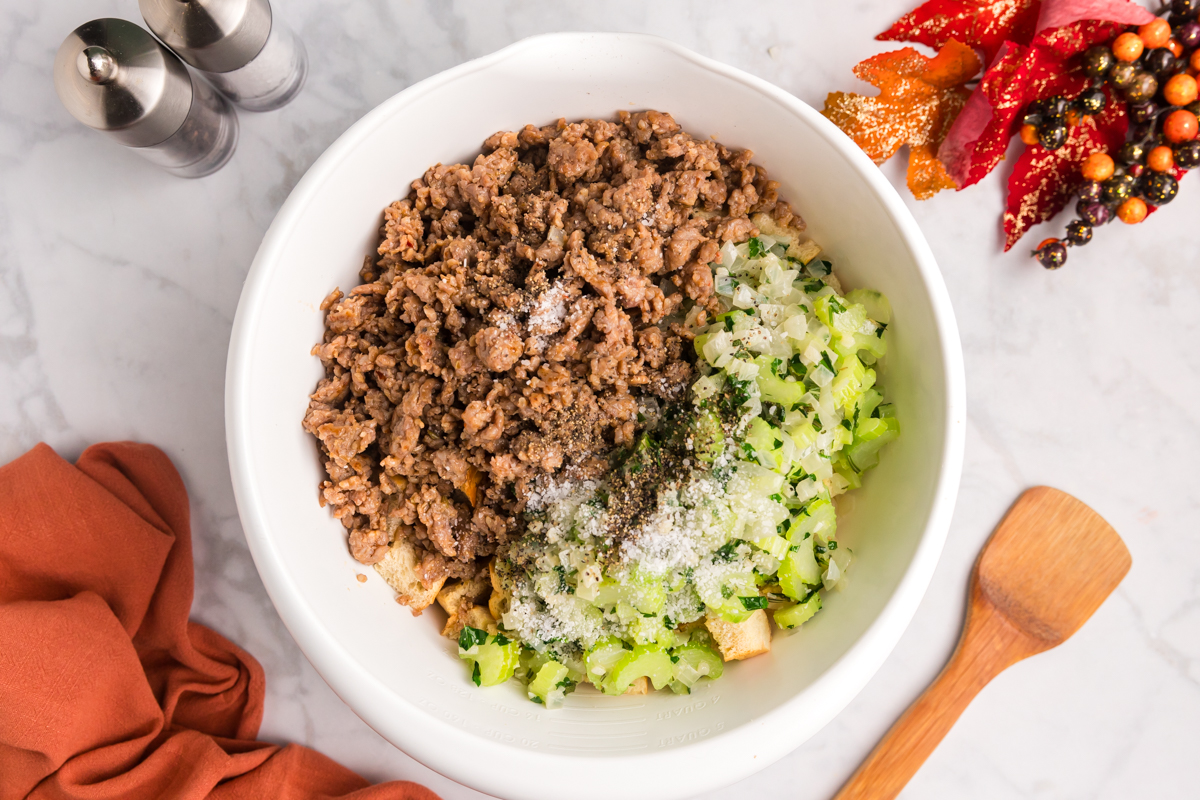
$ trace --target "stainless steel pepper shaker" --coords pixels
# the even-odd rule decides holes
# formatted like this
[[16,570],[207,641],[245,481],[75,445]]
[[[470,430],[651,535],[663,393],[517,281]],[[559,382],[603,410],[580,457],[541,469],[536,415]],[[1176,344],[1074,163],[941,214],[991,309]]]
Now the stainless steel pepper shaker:
[[238,128],[236,116],[229,102],[200,77],[194,77],[184,64],[140,26],[122,19],[104,18],[85,23],[66,37],[57,53],[54,66],[54,80],[57,93],[67,110],[82,123],[101,131],[167,171],[183,177],[198,178],[216,171],[228,161],[236,146]]
[[303,86],[307,71],[307,57],[302,43],[273,13],[269,0],[138,0],[142,15],[153,33],[184,61],[197,69],[238,106],[251,111],[265,111],[279,108],[293,99]]

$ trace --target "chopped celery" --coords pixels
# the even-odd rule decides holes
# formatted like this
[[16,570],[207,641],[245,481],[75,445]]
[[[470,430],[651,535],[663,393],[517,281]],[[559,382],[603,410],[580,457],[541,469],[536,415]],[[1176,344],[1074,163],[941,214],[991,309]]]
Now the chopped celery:
[[870,388],[863,392],[856,405],[856,411],[858,419],[863,420],[871,418],[875,410],[882,401],[882,395],[876,388]]
[[789,629],[797,627],[807,621],[821,609],[822,605],[820,596],[816,591],[812,591],[807,600],[783,607],[774,612],[774,620],[780,628]]
[[597,642],[587,653],[584,659],[587,677],[595,686],[600,686],[609,675],[613,667],[628,652],[628,648],[622,640],[615,636],[609,636]]
[[790,410],[799,405],[807,390],[803,381],[796,381],[790,382],[779,376],[775,371],[774,364],[782,360],[763,355],[754,359],[754,363],[760,367],[755,380],[764,401],[781,404],[785,409]]
[[564,665],[556,661],[551,660],[546,662],[541,668],[534,679],[530,682],[527,688],[529,698],[545,705],[549,708],[553,708],[560,704],[565,694],[574,689],[574,683],[569,676],[570,670]]
[[808,594],[808,587],[821,583],[821,569],[815,557],[815,538],[809,535],[791,546],[787,555],[782,561],[777,574],[780,586],[784,594],[796,601]]
[[887,325],[891,320],[891,308],[888,300],[883,294],[877,291],[868,289],[857,289],[846,293],[845,298],[849,303],[863,306],[868,317],[874,321]]
[[860,488],[862,484],[862,480],[860,472],[849,461],[844,452],[838,454],[838,456],[833,462],[833,469],[836,475],[840,476],[846,483],[847,490]]
[[673,673],[674,679],[690,690],[703,676],[714,680],[720,677],[723,671],[723,661],[717,651],[708,645],[694,641],[674,650],[671,654],[674,658]]
[[825,541],[835,536],[836,524],[836,513],[832,504],[826,495],[814,499],[807,504],[798,520],[792,525],[787,534],[790,541],[794,544],[798,544],[809,537],[805,534],[820,535]]
[[781,559],[785,557],[789,548],[789,543],[784,537],[776,535],[761,537],[751,541],[755,546],[769,553],[777,559]]
[[[472,665],[472,678],[479,686],[492,686],[504,682],[513,675],[519,663],[520,645],[502,634],[488,635],[476,628],[465,628],[460,638],[459,656]],[[470,641],[470,647],[464,649],[461,645]],[[485,638],[481,641],[479,634],[484,633]]]
[[780,431],[762,418],[756,417],[751,422],[747,430],[745,441],[758,453],[769,454],[782,447],[782,440],[779,435]]
[[711,462],[722,454],[724,450],[724,442],[725,434],[719,417],[711,411],[700,411],[693,419],[691,425],[692,450],[698,460],[705,462]]
[[881,447],[899,436],[899,422],[893,417],[863,419],[855,432],[855,439],[844,451],[846,457],[856,470],[862,472],[875,466],[878,462],[878,453]]
[[605,693],[615,695],[623,694],[635,680],[641,677],[648,677],[656,689],[661,689],[671,681],[673,676],[673,665],[670,657],[666,650],[656,645],[638,645],[624,655],[613,667],[609,678],[605,680],[602,688]]
[[857,357],[851,355],[845,358],[844,364],[830,385],[831,393],[838,407],[847,410],[852,409],[862,393],[874,384],[875,374],[874,370],[866,369]]

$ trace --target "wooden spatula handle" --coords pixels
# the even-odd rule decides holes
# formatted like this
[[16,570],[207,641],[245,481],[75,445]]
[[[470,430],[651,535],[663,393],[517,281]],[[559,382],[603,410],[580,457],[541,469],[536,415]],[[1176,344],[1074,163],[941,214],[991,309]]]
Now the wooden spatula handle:
[[1035,652],[1027,638],[996,613],[973,587],[968,608],[968,620],[959,643],[949,662],[937,678],[894,725],[837,795],[835,800],[891,800],[896,797],[948,732],[978,692],[994,677],[1009,665]]

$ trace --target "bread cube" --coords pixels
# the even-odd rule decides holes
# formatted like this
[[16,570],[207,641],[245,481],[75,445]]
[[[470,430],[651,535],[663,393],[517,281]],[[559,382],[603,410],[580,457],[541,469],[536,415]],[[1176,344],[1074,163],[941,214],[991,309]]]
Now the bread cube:
[[711,614],[705,620],[706,627],[713,637],[724,661],[742,660],[770,651],[771,635],[770,626],[766,612],[762,609],[757,609],[742,623],[731,623]]
[[397,539],[392,542],[385,557],[374,565],[375,569],[396,592],[398,602],[409,607],[414,616],[418,615],[427,607],[433,603],[445,582],[445,578],[441,578],[428,587],[422,583],[419,570],[420,558],[414,545],[406,539]]

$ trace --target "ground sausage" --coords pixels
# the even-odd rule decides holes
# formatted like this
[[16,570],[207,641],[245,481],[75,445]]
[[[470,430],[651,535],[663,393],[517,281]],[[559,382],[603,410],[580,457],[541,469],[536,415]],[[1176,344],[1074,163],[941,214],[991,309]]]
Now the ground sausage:
[[322,302],[326,335],[313,349],[326,371],[312,395],[302,426],[317,438],[328,475],[318,497],[347,528],[350,552],[362,563],[375,563],[397,536],[414,542],[426,582],[475,573],[479,562],[523,530],[523,509],[539,481],[602,476],[613,450],[634,440],[645,409],[684,398],[695,373],[691,334],[680,324],[693,303],[714,310],[712,264],[723,241],[741,242],[758,232],[748,215],[765,212],[781,226],[803,226],[751,155],[687,133],[666,112],[620,112],[616,121],[586,120],[496,133],[470,166],[437,164],[412,183],[407,196],[384,209],[380,245],[362,267],[362,283],[345,294],[335,288]]

